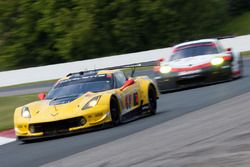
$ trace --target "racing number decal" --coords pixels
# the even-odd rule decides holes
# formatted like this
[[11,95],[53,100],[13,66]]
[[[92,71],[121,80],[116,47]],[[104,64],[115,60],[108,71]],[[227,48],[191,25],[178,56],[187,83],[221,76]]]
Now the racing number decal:
[[129,94],[125,96],[125,105],[127,109],[131,108],[132,106],[132,98],[130,94]]
[[139,100],[138,93],[136,91],[133,95],[134,99],[134,106],[138,105],[139,104]]
[[[132,94],[134,95],[133,96],[130,94],[126,95],[125,98],[125,103],[126,109],[128,109],[132,108],[132,105],[135,106],[139,104],[139,102],[138,93],[136,92]],[[132,102],[132,96],[133,98],[133,105]]]

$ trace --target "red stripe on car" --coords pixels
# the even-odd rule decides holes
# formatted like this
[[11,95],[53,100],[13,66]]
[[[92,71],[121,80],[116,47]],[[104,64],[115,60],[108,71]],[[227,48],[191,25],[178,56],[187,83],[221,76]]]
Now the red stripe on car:
[[207,67],[210,67],[211,65],[211,63],[206,63],[204,64],[203,64],[195,66],[182,68],[172,68],[171,72],[175,72],[190,71],[195,70]]
[[232,56],[223,56],[223,59],[226,60],[232,60]]
[[241,71],[239,70],[235,71],[234,70],[233,74],[236,75],[236,76],[241,74]]
[[153,69],[154,72],[160,72],[160,66],[154,66]]

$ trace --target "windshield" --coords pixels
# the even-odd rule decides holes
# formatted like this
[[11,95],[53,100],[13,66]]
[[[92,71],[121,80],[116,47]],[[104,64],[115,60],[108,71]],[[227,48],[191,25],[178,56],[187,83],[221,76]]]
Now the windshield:
[[112,87],[112,82],[111,78],[107,78],[105,74],[105,77],[97,77],[89,79],[90,78],[77,78],[65,80],[58,83],[53,87],[46,98],[47,99],[58,99],[70,97],[71,98],[80,96],[85,93],[88,92],[99,92],[111,89]]
[[218,52],[216,46],[211,43],[206,43],[202,44],[196,44],[184,46],[181,47],[176,49],[174,52],[174,53],[171,58],[171,60],[175,60],[185,58],[197,56],[204,55],[213,54],[217,54]]

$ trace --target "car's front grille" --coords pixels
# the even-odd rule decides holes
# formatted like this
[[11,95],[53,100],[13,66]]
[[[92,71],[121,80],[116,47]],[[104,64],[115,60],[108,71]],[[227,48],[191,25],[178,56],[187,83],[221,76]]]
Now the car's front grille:
[[187,85],[198,84],[203,82],[207,79],[203,76],[197,76],[199,77],[189,78],[184,78],[178,79],[176,83],[179,85]]
[[31,124],[29,125],[29,129],[31,133],[36,133],[43,132],[45,136],[46,135],[58,133],[64,133],[69,131],[69,128],[77,127],[79,126],[83,126],[86,122],[84,118],[82,117],[77,117],[73,118],[62,120],[51,122],[41,123]]

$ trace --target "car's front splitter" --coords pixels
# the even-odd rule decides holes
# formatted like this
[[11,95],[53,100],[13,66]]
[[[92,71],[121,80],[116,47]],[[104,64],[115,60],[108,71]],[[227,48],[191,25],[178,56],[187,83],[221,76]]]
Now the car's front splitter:
[[99,130],[104,129],[112,126],[111,125],[110,123],[104,123],[99,125],[98,125],[87,128],[84,128],[72,131],[65,131],[61,133],[55,132],[56,133],[51,133],[46,135],[34,136],[17,136],[17,140],[24,142],[33,142],[42,140],[53,139],[63,137],[74,135],[77,135],[81,133],[87,133],[87,132]]
[[192,72],[185,74],[186,73],[177,72],[166,74],[161,74],[156,77],[155,78],[157,84],[160,92],[166,92],[176,90],[183,89],[196,86],[209,84],[211,83],[215,83],[215,82],[227,80],[231,78],[232,74],[231,66],[227,65],[229,66],[219,67],[210,67],[201,69],[199,70],[201,71],[192,73]]

